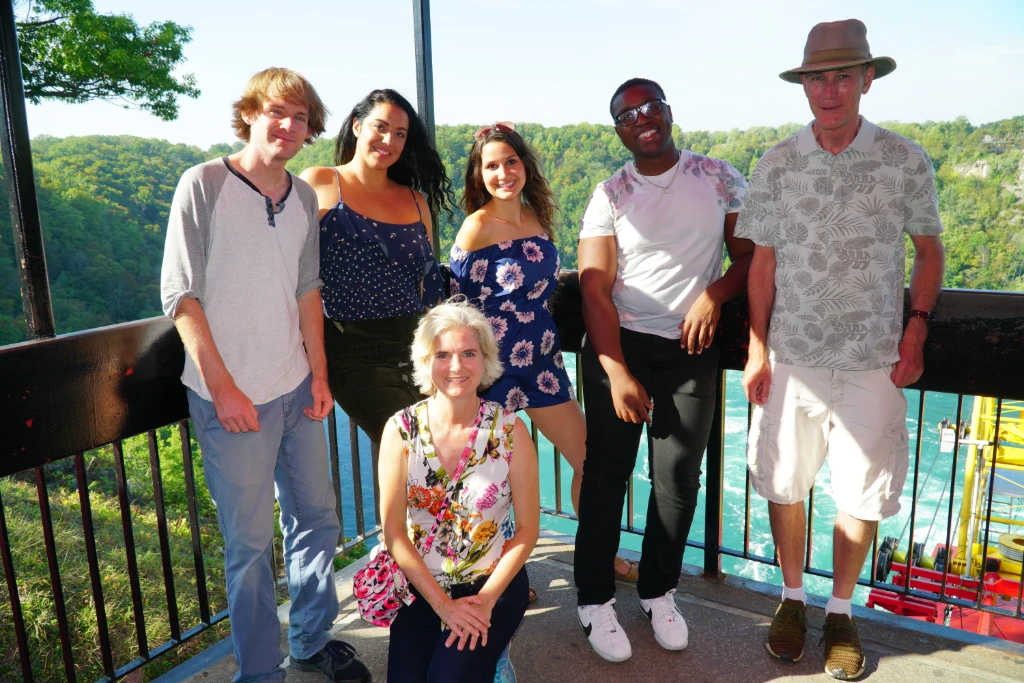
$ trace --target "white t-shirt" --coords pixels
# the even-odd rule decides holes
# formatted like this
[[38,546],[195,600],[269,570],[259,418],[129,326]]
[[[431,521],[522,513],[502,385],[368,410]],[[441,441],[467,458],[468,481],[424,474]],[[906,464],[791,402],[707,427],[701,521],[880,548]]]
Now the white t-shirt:
[[638,173],[633,162],[627,163],[619,172],[597,186],[581,221],[580,239],[603,236],[615,236],[617,246],[617,272],[612,295],[623,328],[677,340],[682,335],[679,327],[696,298],[722,274],[725,215],[738,212],[746,191],[746,180],[728,162],[681,150],[678,165],[659,176],[645,177]]

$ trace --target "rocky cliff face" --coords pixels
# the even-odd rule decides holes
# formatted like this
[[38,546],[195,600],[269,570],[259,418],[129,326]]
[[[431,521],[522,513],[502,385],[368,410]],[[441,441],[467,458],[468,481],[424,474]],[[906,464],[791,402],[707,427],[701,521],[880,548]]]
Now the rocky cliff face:
[[990,167],[987,160],[979,160],[970,163],[958,164],[953,166],[954,170],[960,175],[966,177],[971,177],[988,178],[990,173]]

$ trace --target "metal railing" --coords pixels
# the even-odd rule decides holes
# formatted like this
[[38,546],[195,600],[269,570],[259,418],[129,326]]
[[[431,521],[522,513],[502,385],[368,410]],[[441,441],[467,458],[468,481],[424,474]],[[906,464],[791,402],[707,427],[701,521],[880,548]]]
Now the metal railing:
[[[178,379],[184,353],[170,320],[155,319],[0,348],[0,373],[7,396],[0,396],[0,433],[4,434],[4,453],[0,454],[0,476],[31,472],[34,479],[65,680],[76,681],[82,662],[76,662],[52,517],[46,463],[73,462],[89,575],[89,600],[94,616],[102,680],[115,680],[162,656],[223,620],[226,612],[214,610],[211,593],[221,587],[208,585],[208,556],[204,553],[202,529],[214,521],[203,518],[198,501],[206,489],[196,481],[197,461],[192,451],[184,391]],[[1017,399],[1024,395],[1024,296],[1008,294],[945,291],[940,302],[941,321],[933,325],[919,401],[909,525],[911,543],[918,523],[922,427],[928,390],[947,392],[958,387],[955,425],[960,425],[965,396],[983,394]],[[726,406],[726,371],[741,368],[744,354],[744,302],[727,305],[718,331],[722,355],[720,396],[707,453],[703,534],[697,527],[687,546],[702,551],[705,574],[718,576],[725,556],[753,563],[776,564],[776,559],[751,551],[749,479],[743,492],[744,528],[742,548],[722,544]],[[111,449],[134,628],[133,657],[118,657],[111,636],[98,555],[85,453],[106,444]],[[169,637],[154,646],[149,639],[136,545],[139,531],[134,525],[133,487],[143,482],[128,480],[123,443],[132,435],[145,435],[153,508]],[[363,481],[366,464],[356,428],[349,423],[349,463],[341,463],[337,409],[328,417],[327,437],[340,522],[345,526],[345,500],[353,503],[352,535],[339,549],[350,548],[379,532],[379,512],[369,515]],[[49,643],[32,642],[20,602],[24,589],[16,570],[5,502],[0,496],[0,550],[16,647],[24,681],[34,680],[32,662]],[[189,539],[188,550],[174,551],[167,532],[172,521],[165,498],[166,465],[161,465],[157,432],[167,424],[178,430]],[[945,578],[937,595],[911,580],[898,587],[872,574],[860,583],[870,588],[883,588],[913,598],[940,599],[957,606],[1020,617],[1020,600],[1011,612],[987,603],[980,583],[973,597],[948,589]],[[566,273],[551,303],[565,353],[578,352],[583,328],[575,273]],[[199,619],[184,624],[178,605],[183,594],[174,582],[173,569],[183,562],[183,551],[194,573]],[[561,492],[561,457],[554,451],[555,505],[544,512],[569,519]],[[634,514],[633,483],[627,495],[625,532],[643,534]],[[814,538],[816,508],[812,498],[808,520],[808,551]],[[808,552],[806,574],[829,578],[832,572],[814,565]],[[346,466],[354,477],[351,494],[340,487]],[[376,453],[371,451],[374,504],[377,500]],[[949,476],[956,477],[959,453],[955,447]],[[994,516],[990,505],[983,524],[990,528]],[[581,371],[577,362],[576,391],[581,391]],[[953,495],[947,503],[949,519],[953,517]],[[950,522],[945,531],[947,547],[951,536]]]
[[[951,557],[937,573],[920,572],[915,553],[915,531],[918,526],[922,445],[926,402],[929,393],[953,394],[956,398],[955,429],[951,462],[945,475],[949,488],[943,546],[949,555],[957,518],[954,512],[965,397],[984,396],[997,398],[994,437],[987,445],[994,454],[1000,447],[1000,418],[1004,400],[1024,398],[1024,294],[944,290],[938,308],[940,319],[933,324],[926,352],[926,372],[913,387],[920,389],[917,405],[917,427],[912,454],[910,513],[902,535],[886,548],[890,558],[897,553],[906,554],[905,579],[899,583],[887,581],[875,567],[881,545],[878,525],[867,565],[867,577],[858,578],[859,585],[925,601],[1021,619],[1024,581],[1020,581],[1015,596],[999,593],[1014,605],[1009,609],[991,604],[995,579],[992,572],[982,569],[980,578],[971,581],[969,565],[963,577],[953,572]],[[727,387],[726,372],[742,370],[746,343],[745,302],[728,303],[717,333],[723,352],[719,375],[719,393],[707,450],[704,528],[693,527],[685,545],[703,552],[704,575],[720,576],[723,556],[778,568],[778,554],[768,557],[751,551],[751,488],[749,472],[743,462],[744,475],[742,548],[722,544]],[[556,315],[564,348],[579,351],[581,322],[565,319],[580,314],[578,283],[571,280],[560,292],[554,310],[563,315]],[[814,564],[813,549],[816,512],[814,488],[808,497],[804,574],[831,580],[833,572]],[[627,485],[626,518],[621,531],[642,536],[644,528],[637,526],[634,513],[635,477],[631,477]],[[555,509],[542,508],[542,513],[574,520],[561,503],[560,456],[553,448],[556,501]],[[986,558],[994,544],[991,540],[993,497],[989,495],[984,513],[981,557]],[[577,399],[582,397],[582,373],[577,352],[576,377]],[[989,466],[987,491],[993,491],[998,467]],[[749,432],[753,407],[746,400],[746,425]],[[950,591],[950,578],[954,576],[958,589]],[[939,512],[938,505],[932,512],[932,525]],[[919,574],[927,574],[929,580],[914,578]]]
[[[147,634],[147,619],[143,591],[152,592],[154,586],[144,586],[137,551],[137,528],[133,485],[126,471],[124,443],[130,435],[106,445],[112,452],[125,571],[130,587],[131,616],[134,626],[134,643],[114,646],[108,622],[108,611],[99,557],[86,458],[82,452],[68,456],[73,463],[89,579],[88,601],[93,607],[99,661],[103,674],[99,681],[119,680],[228,618],[227,608],[213,614],[201,528],[213,526],[217,520],[200,518],[198,495],[207,496],[204,484],[197,483],[189,421],[183,420],[167,425],[178,430],[191,551],[189,560],[172,552],[163,480],[166,473],[161,461],[156,428],[144,433],[148,448],[150,482],[152,486],[152,508],[155,514],[165,612],[162,616],[169,628],[169,638],[155,645]],[[77,661],[67,606],[69,600],[62,577],[61,558],[64,554],[58,549],[50,497],[53,484],[44,465],[28,470],[34,475],[40,522],[64,676],[67,681],[78,681],[83,662]],[[15,568],[16,548],[12,546],[4,500],[0,492],[0,553],[21,673],[24,681],[41,680],[33,672],[33,658],[47,657],[45,649],[53,645],[37,640],[31,644],[29,634],[37,631],[34,624],[26,624],[20,598],[27,590],[25,584],[36,585],[41,577],[33,576],[20,577]],[[337,501],[337,516],[344,531],[343,500],[353,500],[355,535],[340,539],[337,554],[347,552],[380,531],[379,512],[368,521],[365,517],[357,427],[350,422],[350,466],[353,479],[352,493],[342,491],[342,466],[337,435],[338,411],[337,405],[327,419],[331,477]],[[193,623],[184,624],[179,608],[180,589],[176,585],[174,570],[190,560],[195,583],[193,597],[198,603],[198,619]],[[274,573],[280,586],[285,583],[284,570],[275,560],[283,552],[275,542]],[[374,511],[377,507],[376,448],[372,450]],[[129,661],[117,661],[114,650],[130,650],[137,654]],[[226,603],[222,584],[213,588],[221,605]],[[207,536],[219,537],[215,528],[206,532]]]

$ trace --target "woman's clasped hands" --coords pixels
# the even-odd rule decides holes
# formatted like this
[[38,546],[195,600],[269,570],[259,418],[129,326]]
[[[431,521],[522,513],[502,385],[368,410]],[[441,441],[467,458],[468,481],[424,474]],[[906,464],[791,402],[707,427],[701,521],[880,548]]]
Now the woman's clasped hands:
[[457,641],[457,649],[463,651],[468,643],[470,650],[475,650],[478,642],[484,648],[487,643],[487,630],[490,626],[490,616],[493,605],[477,595],[473,595],[456,599],[448,598],[436,611],[446,626],[450,629],[451,633],[445,643],[446,647],[450,647]]

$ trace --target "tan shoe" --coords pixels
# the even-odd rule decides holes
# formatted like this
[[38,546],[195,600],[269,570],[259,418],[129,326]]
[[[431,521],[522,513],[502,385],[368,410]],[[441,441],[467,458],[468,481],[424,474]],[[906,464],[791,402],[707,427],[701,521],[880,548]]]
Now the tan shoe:
[[[639,564],[633,560],[629,560],[616,556],[613,562],[613,569],[616,580],[631,582],[637,582],[639,575]],[[625,573],[620,572],[619,568],[621,564],[627,564],[629,568]]]
[[837,614],[828,614],[825,621],[824,634],[821,640],[825,645],[825,672],[837,680],[853,680],[857,678],[865,671],[865,658],[857,627],[851,618],[845,615]]

